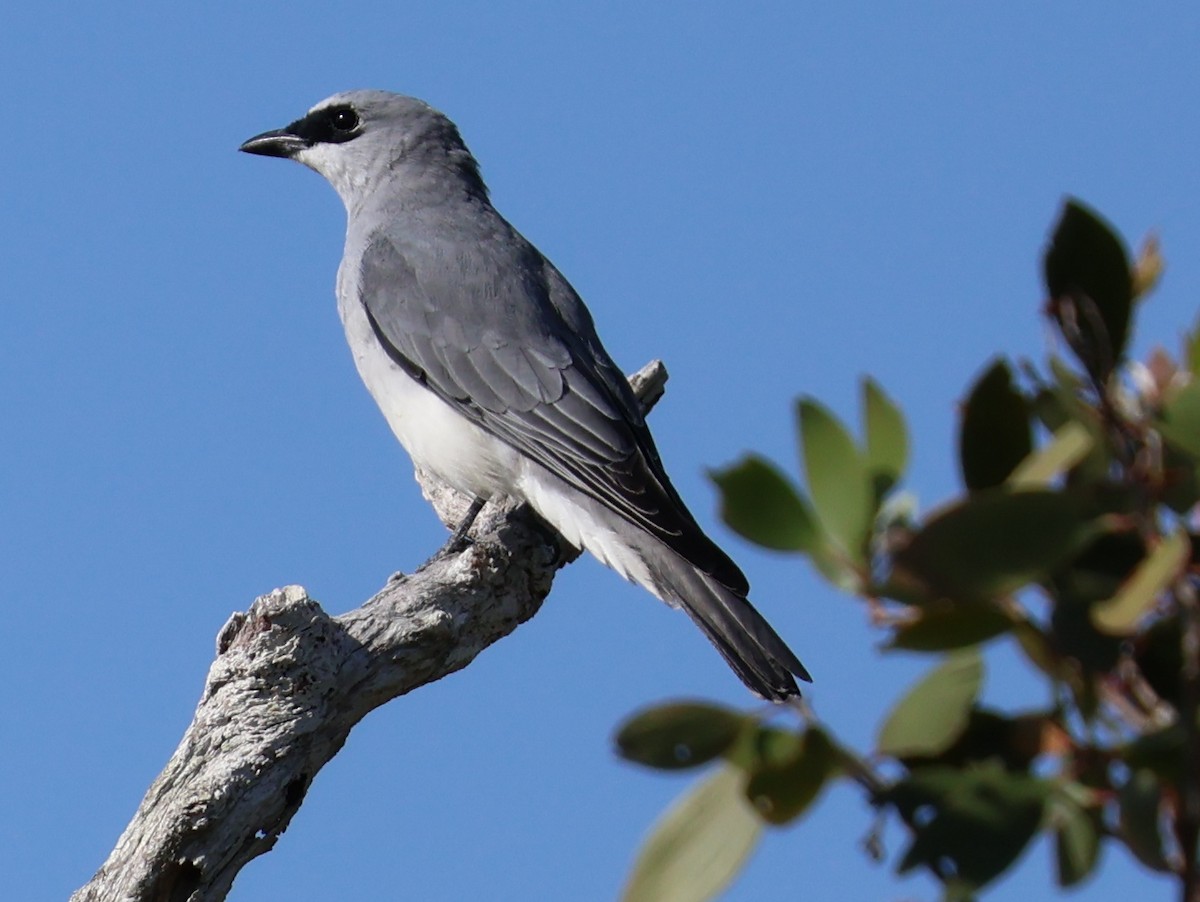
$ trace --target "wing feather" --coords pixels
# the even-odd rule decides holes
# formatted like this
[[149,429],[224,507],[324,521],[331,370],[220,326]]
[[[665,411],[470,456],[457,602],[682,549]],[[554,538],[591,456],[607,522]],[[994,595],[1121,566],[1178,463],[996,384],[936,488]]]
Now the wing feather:
[[[359,293],[377,337],[400,366],[478,425],[659,540],[733,591],[744,593],[749,589],[741,571],[700,529],[668,480],[629,384],[601,346],[586,309],[563,277],[514,231],[514,241],[480,242],[469,259],[460,252],[452,269],[436,265],[447,258],[385,234],[373,235],[361,260]],[[488,256],[516,246],[525,259],[499,259]]]

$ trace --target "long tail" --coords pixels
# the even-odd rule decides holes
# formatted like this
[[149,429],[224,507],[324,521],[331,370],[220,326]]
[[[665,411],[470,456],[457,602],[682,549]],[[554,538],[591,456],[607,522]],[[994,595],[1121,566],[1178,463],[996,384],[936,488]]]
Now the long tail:
[[780,702],[801,694],[794,678],[811,681],[808,671],[793,652],[745,596],[730,589],[677,554],[662,546],[660,553],[643,556],[651,575],[652,585],[646,586],[661,598],[684,609],[747,687],[766,700]]
[[762,698],[777,702],[801,695],[794,677],[811,682],[807,669],[747,598],[747,583],[735,564],[703,534],[686,513],[680,513],[680,527],[692,530],[687,548],[713,563],[711,567],[703,568],[610,509],[546,474],[523,485],[525,496],[544,519],[554,526],[572,545],[584,548],[628,579],[643,586],[669,605],[684,609],[747,687]]

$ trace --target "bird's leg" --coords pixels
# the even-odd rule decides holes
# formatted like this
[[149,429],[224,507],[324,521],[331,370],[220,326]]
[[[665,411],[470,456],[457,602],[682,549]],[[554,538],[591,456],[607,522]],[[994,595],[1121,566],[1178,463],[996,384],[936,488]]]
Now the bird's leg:
[[486,498],[477,495],[472,501],[468,509],[442,551],[447,554],[454,554],[464,549],[470,542],[468,533],[475,520],[486,502]]

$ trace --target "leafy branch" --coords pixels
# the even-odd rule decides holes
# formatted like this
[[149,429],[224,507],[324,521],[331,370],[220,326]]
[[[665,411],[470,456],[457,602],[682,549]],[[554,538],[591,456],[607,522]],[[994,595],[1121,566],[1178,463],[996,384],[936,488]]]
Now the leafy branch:
[[[721,763],[663,817],[641,853],[625,892],[626,901],[710,899],[732,880],[765,828],[800,820],[829,782],[844,778],[859,784],[878,816],[868,849],[882,857],[879,823],[895,817],[910,837],[896,871],[926,870],[943,885],[945,900],[969,900],[1009,868],[1038,833],[1053,837],[1059,887],[1074,887],[1094,872],[1105,844],[1122,844],[1147,868],[1177,876],[1183,902],[1200,902],[1200,615],[1194,514],[1200,497],[1200,331],[1188,337],[1179,361],[1156,349],[1144,363],[1127,359],[1135,306],[1157,283],[1163,265],[1153,238],[1133,262],[1121,238],[1098,215],[1074,200],[1066,202],[1044,257],[1045,313],[1069,355],[1051,355],[1045,367],[993,360],[966,394],[958,439],[964,495],[920,518],[913,497],[900,489],[910,450],[904,416],[873,380],[862,383],[863,440],[859,442],[831,412],[810,398],[797,402],[799,442],[808,491],[772,462],[753,454],[714,474],[726,524],[761,547],[805,556],[830,583],[863,599],[873,624],[885,634],[884,649],[930,654],[938,663],[890,709],[869,752],[854,752],[837,739],[833,727],[802,706],[798,727],[780,727],[777,717],[697,702],[663,704],[634,715],[617,732],[617,751],[630,760],[665,771]],[[1048,692],[1027,710],[999,711],[979,701],[985,674],[983,645],[1010,636]]]

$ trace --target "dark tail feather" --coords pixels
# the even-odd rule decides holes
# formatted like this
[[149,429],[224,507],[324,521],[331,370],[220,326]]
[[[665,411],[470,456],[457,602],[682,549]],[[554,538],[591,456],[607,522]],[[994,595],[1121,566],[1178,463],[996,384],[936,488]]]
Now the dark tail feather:
[[731,590],[671,551],[653,565],[660,591],[684,609],[747,687],[764,699],[779,702],[801,695],[793,676],[811,682],[811,678],[803,664],[747,598]]

